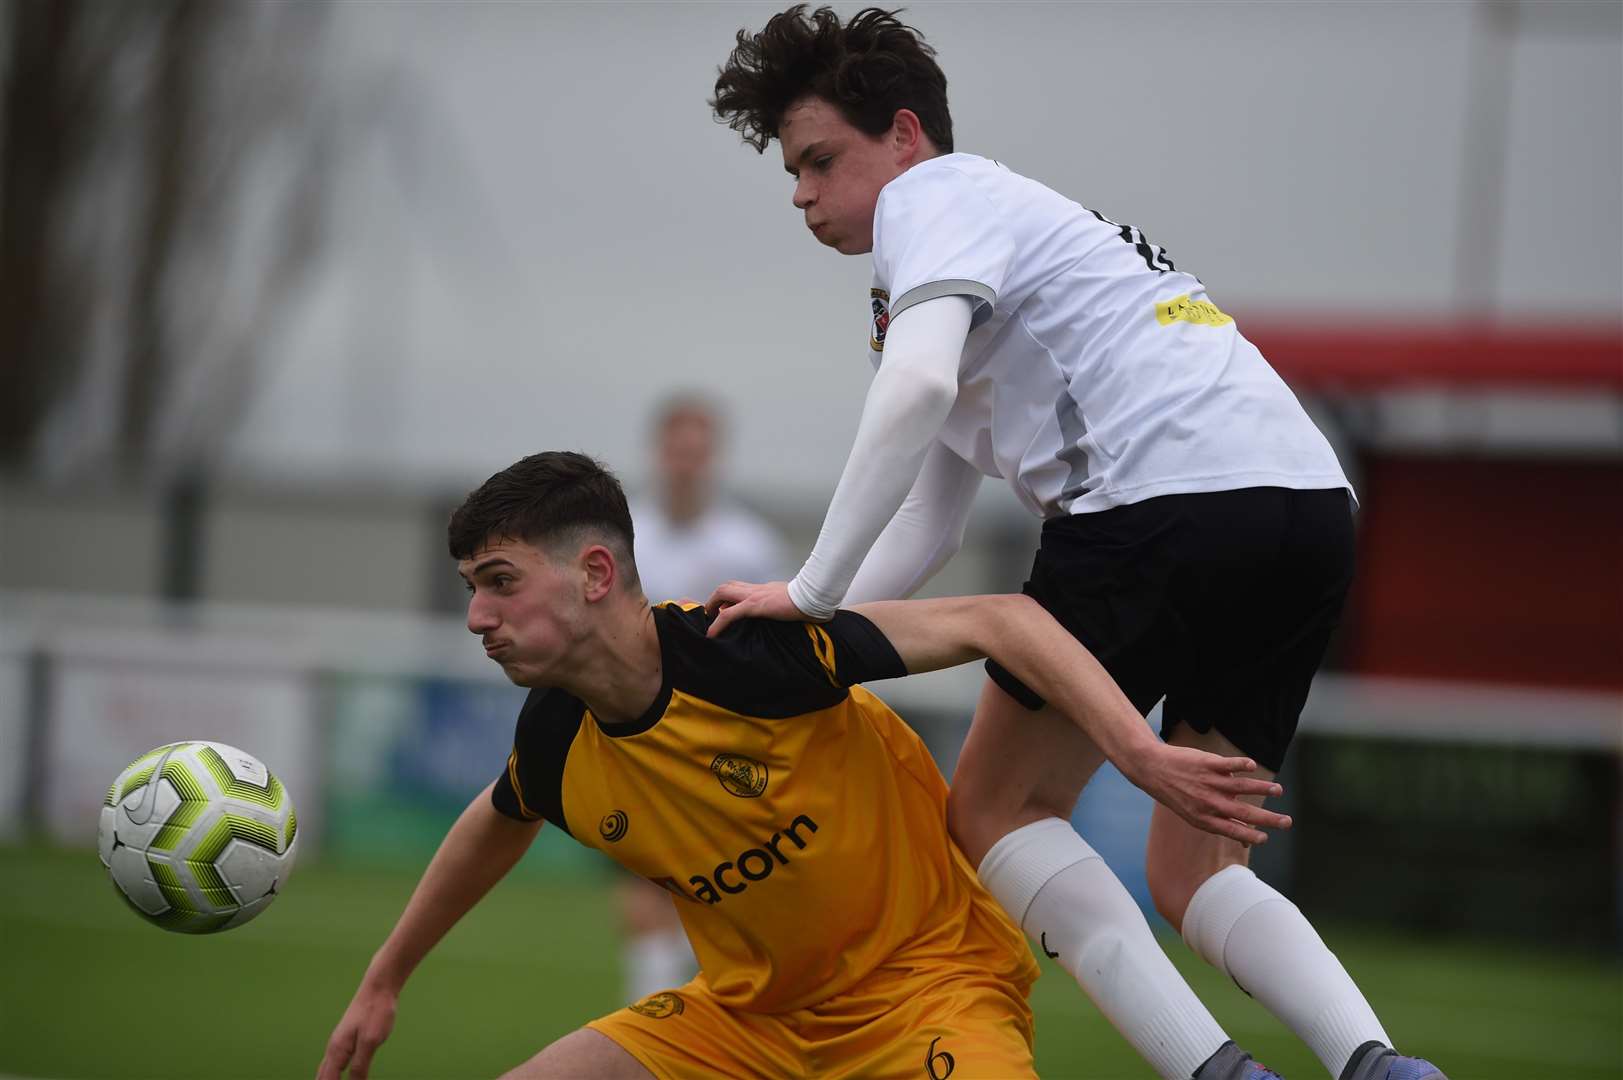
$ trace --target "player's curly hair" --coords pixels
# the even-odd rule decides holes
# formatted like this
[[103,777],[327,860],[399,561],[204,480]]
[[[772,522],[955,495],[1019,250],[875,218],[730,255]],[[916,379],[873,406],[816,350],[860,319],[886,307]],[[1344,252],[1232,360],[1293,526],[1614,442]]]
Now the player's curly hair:
[[735,47],[719,71],[711,104],[717,119],[740,133],[744,141],[762,153],[777,135],[783,114],[792,103],[809,93],[835,105],[849,123],[872,137],[890,129],[896,110],[908,108],[918,115],[925,134],[942,154],[953,151],[951,116],[947,105],[946,79],[920,32],[895,18],[899,12],[865,7],[843,25],[834,10],[824,5],[807,14],[806,4],[798,4],[772,17],[758,34],[738,30]]
[[632,555],[634,536],[632,521],[620,482],[604,465],[586,455],[567,451],[551,451],[530,455],[495,474],[467,496],[451,517],[446,531],[451,558],[467,560],[492,540],[518,540],[541,546],[567,540],[578,541],[588,530],[607,539],[622,563],[621,572],[629,584],[638,580]]

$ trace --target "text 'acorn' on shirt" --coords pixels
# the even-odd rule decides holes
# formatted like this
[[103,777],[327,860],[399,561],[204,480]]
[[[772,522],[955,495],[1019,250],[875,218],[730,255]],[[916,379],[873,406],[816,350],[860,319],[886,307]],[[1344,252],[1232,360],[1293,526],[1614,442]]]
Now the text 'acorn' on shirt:
[[[793,842],[797,851],[805,849],[809,841],[802,838],[798,830],[803,826],[815,835],[819,827],[808,815],[800,814],[789,825],[776,832],[759,847],[748,849],[732,860],[720,863],[709,877],[696,874],[687,879],[694,890],[692,894],[670,877],[654,879],[655,883],[681,897],[691,901],[700,900],[707,904],[719,903],[723,897],[718,892],[735,895],[744,891],[750,882],[758,882],[771,875],[776,865],[787,865],[789,859],[778,848],[785,837]],[[744,880],[729,884],[725,874],[735,869]]]

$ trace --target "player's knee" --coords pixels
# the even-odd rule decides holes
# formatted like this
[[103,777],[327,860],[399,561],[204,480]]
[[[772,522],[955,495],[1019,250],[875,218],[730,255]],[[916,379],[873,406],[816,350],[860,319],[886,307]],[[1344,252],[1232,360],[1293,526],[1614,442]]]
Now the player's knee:
[[1189,868],[1164,857],[1158,857],[1152,848],[1146,859],[1146,879],[1152,902],[1158,913],[1176,930],[1181,930],[1184,915],[1195,892],[1204,879],[1192,880],[1197,876],[1190,873]]
[[973,865],[978,866],[987,853],[1001,838],[1018,828],[1044,816],[1025,807],[1010,806],[1001,793],[991,786],[972,781],[961,784],[956,782],[950,787],[947,808],[947,822],[950,835]]
[[993,783],[984,782],[974,777],[956,778],[948,792],[947,821],[950,836],[976,867],[987,853],[1000,839],[1019,828],[1050,818],[1068,819],[1075,797],[1068,799],[1048,797],[1040,790],[1013,794]]

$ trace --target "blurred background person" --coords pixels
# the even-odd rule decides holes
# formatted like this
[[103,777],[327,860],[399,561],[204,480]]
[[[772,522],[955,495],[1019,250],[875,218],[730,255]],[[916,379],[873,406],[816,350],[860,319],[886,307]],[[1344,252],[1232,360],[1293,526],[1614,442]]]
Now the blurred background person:
[[[347,928],[397,916],[423,864],[511,740],[523,695],[468,644],[465,596],[444,561],[446,515],[477,482],[545,440],[626,468],[655,501],[647,423],[674,386],[700,387],[727,403],[725,491],[770,514],[794,552],[810,551],[856,428],[871,314],[868,269],[807,245],[785,180],[770,185],[699,104],[714,90],[718,41],[785,4],[220,4],[197,0],[15,0],[0,10],[0,861],[0,1076],[115,1076],[134,1054],[168,1078],[216,1077],[249,1033],[326,1029],[373,947]],[[910,3],[949,66],[955,130],[1017,171],[1088,191],[1103,212],[1179,240],[1172,256],[1224,283],[1221,301],[1333,439],[1363,502],[1355,591],[1282,773],[1296,828],[1256,852],[1255,871],[1335,931],[1346,969],[1378,975],[1393,1037],[1434,1047],[1471,1080],[1618,1080],[1623,986],[1623,592],[1623,184],[1623,5],[1607,3],[1209,4],[1195,34],[1182,3],[944,4]],[[418,1076],[494,1075],[580,1012],[624,1005],[618,912],[596,856],[549,827],[510,878],[440,949],[393,1044]],[[109,780],[151,747],[200,737],[242,747],[275,771],[298,805],[299,868],[271,913],[195,949],[133,917],[95,869],[95,826]],[[1058,977],[1035,986],[1041,1075],[1135,1077],[1135,1053]],[[1009,590],[1010,546],[1029,552],[1031,516],[1002,484],[985,486],[962,549],[931,587],[958,594]],[[1149,803],[1113,770],[1088,785],[1075,820],[1142,904]],[[972,666],[899,683],[894,700],[950,772],[982,676]],[[1260,1058],[1290,1077],[1318,1071],[1310,1052],[1198,957],[1184,978]],[[254,1040],[261,1075],[307,1075],[306,1039]],[[123,980],[83,978],[112,957],[151,976],[150,1008],[131,1008]],[[542,951],[519,948],[539,918],[568,918],[573,932]],[[665,595],[704,597],[717,579],[785,576],[727,565]],[[637,561],[653,578],[657,525],[642,517]],[[1235,244],[1234,215],[1256,224]]]
[[[774,581],[786,570],[785,547],[775,528],[762,517],[720,493],[719,455],[723,445],[723,419],[718,405],[696,392],[671,394],[655,408],[650,426],[652,487],[630,503],[639,572],[645,592],[652,602],[671,599],[701,601],[722,581],[759,573]],[[625,937],[621,952],[621,970],[627,1000],[637,1000],[687,982],[698,968],[676,913],[671,895],[645,879],[627,876],[617,885],[616,894]]]
[[718,457],[723,445],[723,420],[719,407],[698,393],[684,392],[668,397],[655,408],[650,428],[652,451],[652,488],[631,502],[640,571],[647,595],[653,600],[678,599],[702,600],[722,581],[741,577],[746,569],[759,568],[760,573],[779,574],[787,567],[783,542],[773,526],[753,512],[719,493]]

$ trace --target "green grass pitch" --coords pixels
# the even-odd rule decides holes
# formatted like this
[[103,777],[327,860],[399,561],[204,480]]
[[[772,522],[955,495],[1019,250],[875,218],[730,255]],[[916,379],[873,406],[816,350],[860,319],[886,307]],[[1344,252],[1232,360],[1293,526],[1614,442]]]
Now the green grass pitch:
[[[198,938],[164,933],[134,917],[119,901],[92,852],[0,848],[0,1075],[45,1078],[309,1078],[365,964],[398,913],[416,875],[302,866],[284,895],[257,921],[227,934]],[[394,1034],[377,1057],[374,1077],[450,1080],[496,1075],[592,1017],[617,1006],[616,937],[604,881],[548,882],[531,873],[502,884],[429,958],[406,989]],[[1432,1056],[1458,1080],[1596,1080],[1623,1076],[1623,970],[1616,956],[1585,957],[1497,945],[1427,941],[1331,927],[1325,933],[1400,1044]],[[1034,994],[1039,1072],[1046,1080],[1136,1078],[1150,1075],[1062,972],[1049,962]],[[1230,1034],[1287,1077],[1323,1077],[1317,1062],[1254,1003],[1172,940],[1168,949]]]

